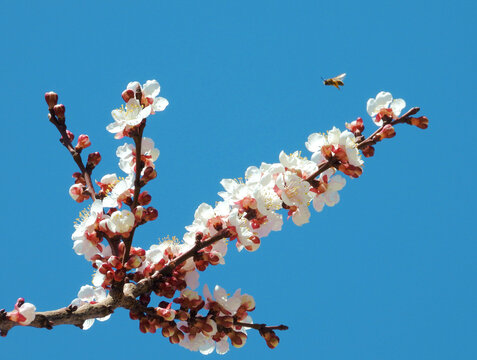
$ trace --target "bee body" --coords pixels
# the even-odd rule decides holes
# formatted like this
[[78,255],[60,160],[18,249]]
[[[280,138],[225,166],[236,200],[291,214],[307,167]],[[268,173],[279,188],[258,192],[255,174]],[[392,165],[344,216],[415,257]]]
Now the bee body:
[[346,75],[346,72],[335,77],[327,79],[323,79],[323,81],[324,85],[329,86],[333,86],[340,90],[340,87],[338,86],[344,86],[343,80]]

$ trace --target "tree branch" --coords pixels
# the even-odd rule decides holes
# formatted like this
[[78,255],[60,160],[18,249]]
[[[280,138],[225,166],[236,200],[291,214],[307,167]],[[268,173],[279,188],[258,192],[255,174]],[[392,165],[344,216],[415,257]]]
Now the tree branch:
[[53,109],[50,109],[50,122],[57,128],[61,135],[60,141],[66,148],[70,153],[81,172],[86,182],[87,190],[91,197],[93,201],[96,199],[96,195],[90,174],[83,163],[80,153],[74,148],[66,132],[67,128],[64,121],[59,121],[55,114]]

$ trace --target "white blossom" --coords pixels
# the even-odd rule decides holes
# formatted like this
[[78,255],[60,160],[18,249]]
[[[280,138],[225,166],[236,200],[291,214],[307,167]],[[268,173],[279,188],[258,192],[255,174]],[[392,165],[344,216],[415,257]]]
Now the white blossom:
[[123,137],[120,135],[126,127],[132,127],[138,125],[142,120],[146,118],[150,115],[152,110],[151,105],[143,108],[138,100],[132,97],[127,103],[124,108],[116,109],[111,112],[114,122],[108,125],[106,128],[109,132],[117,134],[117,137]]
[[[71,305],[79,307],[85,304],[95,302],[99,302],[106,299],[107,295],[106,291],[102,287],[98,286],[94,287],[90,285],[83,285],[80,289],[77,295],[79,297],[74,299],[71,303]],[[93,318],[92,319],[88,319],[83,323],[82,330],[88,330],[94,323],[95,319]],[[105,321],[109,319],[111,315],[106,316],[101,318],[96,318],[96,320],[101,321]]]
[[346,182],[345,178],[340,175],[333,175],[328,181],[326,185],[326,191],[316,196],[313,201],[313,206],[316,211],[321,212],[325,204],[330,207],[335,205],[339,202],[340,198],[338,192],[340,190],[345,186]]
[[393,99],[391,93],[382,91],[377,94],[376,98],[372,98],[368,99],[367,104],[367,110],[368,114],[372,117],[376,125],[382,126],[383,122],[380,118],[377,122],[376,119],[376,115],[383,109],[391,109],[393,114],[393,118],[397,118],[400,114],[402,110],[406,105],[405,101],[402,99]]

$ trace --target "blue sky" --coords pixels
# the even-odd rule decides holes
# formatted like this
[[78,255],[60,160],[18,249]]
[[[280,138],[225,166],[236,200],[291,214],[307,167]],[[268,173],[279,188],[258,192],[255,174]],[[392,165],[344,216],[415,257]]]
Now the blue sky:
[[[2,233],[2,261],[0,307],[10,310],[20,295],[43,311],[68,306],[81,286],[91,281],[92,267],[71,250],[73,222],[82,207],[72,201],[67,192],[75,165],[58,140],[58,133],[47,120],[43,92],[55,90],[66,107],[69,126],[76,135],[87,133],[103,158],[95,176],[119,171],[114,149],[123,144],[104,130],[111,121],[110,111],[122,104],[120,94],[129,81],[157,79],[171,106],[148,122],[145,135],[153,138],[161,152],[157,165],[158,179],[147,187],[159,212],[158,220],[140,229],[136,237],[137,244],[146,248],[167,235],[181,236],[200,202],[215,203],[220,179],[242,177],[247,166],[278,161],[279,152],[306,151],[304,143],[311,132],[322,132],[363,116],[368,130],[375,130],[366,113],[365,102],[383,89],[407,101],[408,106],[419,106],[431,121],[428,131],[406,126],[397,127],[397,137],[378,145],[375,157],[367,160],[362,178],[348,181],[337,206],[312,214],[311,223],[299,228],[289,221],[282,232],[269,235],[256,253],[237,253],[232,247],[225,264],[201,274],[201,283],[219,284],[231,292],[238,288],[254,296],[258,306],[252,314],[256,322],[290,325],[290,331],[280,333],[281,342],[276,350],[269,350],[260,336],[252,333],[244,349],[231,349],[226,358],[260,357],[282,359],[311,357],[322,359],[476,359],[477,316],[475,209],[474,123],[475,83],[475,4],[470,1],[329,2],[249,1],[234,2],[214,1],[66,2],[3,2],[0,17],[1,38],[0,77],[4,85],[2,118],[4,151]],[[198,358],[202,355],[169,344],[161,335],[140,334],[137,322],[129,320],[127,311],[118,310],[111,320],[84,331],[66,325],[48,330],[17,328],[0,341],[1,359],[54,357],[75,359],[108,354],[119,359],[132,356]],[[342,91],[323,86],[320,79],[344,72],[348,74]]]

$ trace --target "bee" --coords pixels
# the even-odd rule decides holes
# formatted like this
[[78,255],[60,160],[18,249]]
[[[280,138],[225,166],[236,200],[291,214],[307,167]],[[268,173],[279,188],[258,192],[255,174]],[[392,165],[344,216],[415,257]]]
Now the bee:
[[329,79],[324,79],[322,78],[324,85],[331,85],[335,87],[340,90],[339,86],[344,86],[343,80],[346,75],[346,73],[344,73],[342,74],[337,76]]

